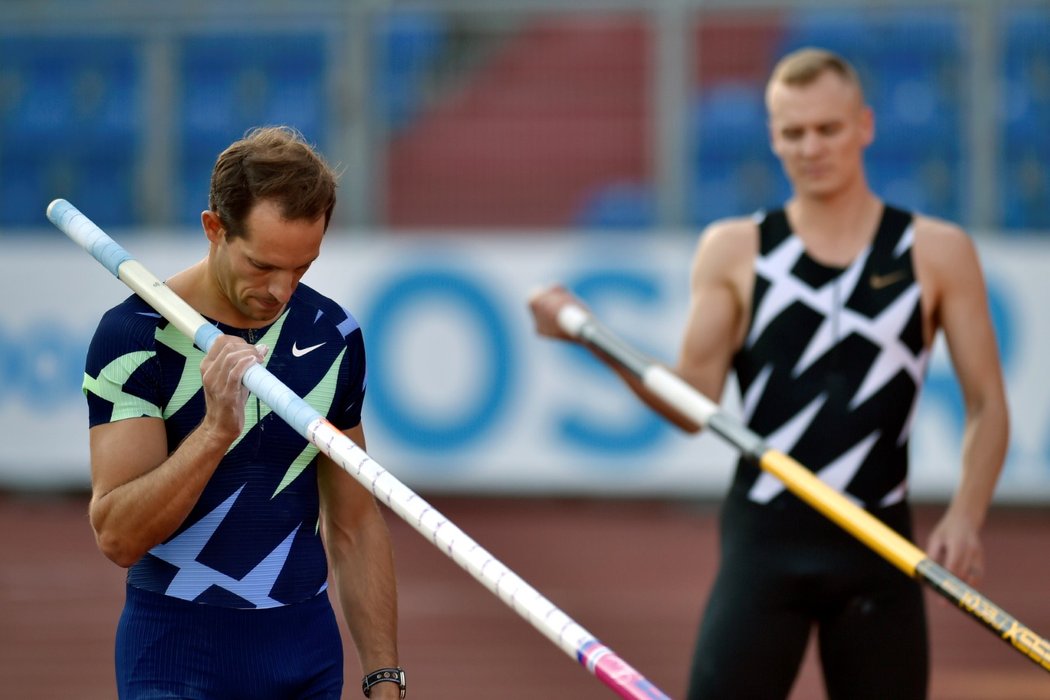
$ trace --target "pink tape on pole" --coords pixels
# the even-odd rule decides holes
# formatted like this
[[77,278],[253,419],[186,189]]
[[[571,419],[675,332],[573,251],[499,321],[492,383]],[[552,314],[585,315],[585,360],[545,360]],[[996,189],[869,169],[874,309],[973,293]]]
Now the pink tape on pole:
[[594,639],[582,645],[578,652],[578,661],[605,684],[627,700],[670,700],[670,698],[606,646]]

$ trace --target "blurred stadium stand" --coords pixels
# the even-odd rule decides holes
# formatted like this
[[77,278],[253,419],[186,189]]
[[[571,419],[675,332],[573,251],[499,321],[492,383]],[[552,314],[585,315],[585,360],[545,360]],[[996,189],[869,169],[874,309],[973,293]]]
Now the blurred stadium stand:
[[180,222],[191,226],[198,223],[201,210],[207,207],[209,177],[217,154],[252,125],[292,124],[310,141],[325,150],[326,118],[325,66],[323,36],[316,34],[259,34],[189,36],[182,39],[179,46],[180,63],[178,73],[182,87],[178,123],[181,127],[178,152],[178,201],[176,209]]
[[[346,166],[343,190],[368,192],[369,211],[352,215],[378,229],[638,229],[700,226],[715,218],[779,204],[788,190],[766,140],[762,93],[767,72],[779,54],[807,44],[840,50],[858,66],[877,119],[877,138],[869,153],[870,180],[888,199],[975,227],[1019,232],[1050,227],[1050,4],[1023,2],[858,3],[806,2],[749,3],[745,11],[715,0],[687,2],[687,62],[682,94],[669,102],[654,90],[667,66],[654,59],[668,26],[655,20],[671,3],[591,3],[586,10],[537,10],[534,3],[507,1],[487,10],[439,0],[408,8],[393,0],[353,4],[316,0],[293,10],[268,2],[250,24],[219,0],[212,9],[168,8],[162,23],[113,1],[88,3],[101,21],[72,1],[45,0],[29,12],[23,3],[0,4],[0,232],[42,226],[42,208],[56,195],[82,202],[102,226],[194,226],[206,200],[207,180],[216,152],[252,125],[285,122],[297,127],[336,163]],[[679,211],[667,207],[657,184],[669,171],[685,196]],[[977,62],[991,66],[992,85],[972,84]],[[994,19],[991,55],[974,29]],[[668,112],[677,113],[682,133],[659,133]],[[363,143],[346,135],[367,135],[369,157],[347,151]],[[680,153],[682,167],[659,160]],[[993,144],[991,163],[977,157]],[[160,42],[166,50],[147,59]]]
[[388,223],[403,227],[498,227],[502,226],[557,227],[571,224],[589,189],[599,183],[646,178],[643,142],[646,134],[644,87],[647,71],[644,58],[648,40],[643,23],[637,18],[580,17],[531,20],[507,35],[465,84],[391,142],[388,165],[390,178]]
[[136,151],[140,142],[141,77],[136,65],[134,40],[125,36],[68,36],[22,37],[6,35],[0,38],[0,226],[39,226],[45,206],[57,195],[90,203],[99,220],[118,227],[136,221],[135,188]]
[[1045,4],[1039,8],[1012,9],[1004,13],[1004,41],[1003,98],[1001,116],[1005,138],[1001,152],[1000,190],[1002,194],[1003,216],[1002,225],[1009,229],[1050,229],[1050,13]]

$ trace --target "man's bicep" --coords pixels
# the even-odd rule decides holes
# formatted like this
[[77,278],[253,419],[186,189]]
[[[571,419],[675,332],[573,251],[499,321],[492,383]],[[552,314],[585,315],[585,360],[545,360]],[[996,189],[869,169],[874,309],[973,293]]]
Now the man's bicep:
[[95,497],[103,496],[119,486],[135,479],[160,465],[168,456],[166,431],[162,419],[147,417],[139,417],[96,425],[89,430],[91,460],[92,490]]
[[715,401],[719,401],[735,348],[735,338],[737,334],[738,315],[732,293],[725,289],[711,289],[705,291],[691,306],[682,343],[678,371],[680,375],[707,397]]
[[[318,467],[322,514],[327,520],[344,521],[352,521],[375,507],[371,492],[354,477],[322,452],[319,456]],[[353,443],[363,450],[366,450],[363,426],[360,424],[343,432]]]
[[970,399],[985,386],[998,387],[1000,374],[998,350],[987,297],[987,291],[977,254],[970,241],[957,242],[948,249],[941,248],[948,264],[940,268],[944,286],[939,317],[955,370],[964,393]]
[[746,322],[744,288],[751,272],[751,260],[753,256],[754,238],[737,226],[714,231],[699,246],[693,265],[691,276],[689,307],[679,360],[679,373],[708,397],[717,401],[720,397],[732,358],[741,340]]

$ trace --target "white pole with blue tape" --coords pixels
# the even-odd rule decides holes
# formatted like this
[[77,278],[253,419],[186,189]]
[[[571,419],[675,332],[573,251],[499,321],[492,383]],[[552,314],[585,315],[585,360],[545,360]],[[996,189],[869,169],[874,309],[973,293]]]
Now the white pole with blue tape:
[[[245,374],[242,383],[304,437],[365,486],[372,493],[499,598],[616,693],[627,700],[670,700],[664,693],[421,498],[377,463],[369,455],[260,364],[255,364]],[[206,353],[221,332],[65,199],[56,199],[46,208],[49,220],[143,299]]]

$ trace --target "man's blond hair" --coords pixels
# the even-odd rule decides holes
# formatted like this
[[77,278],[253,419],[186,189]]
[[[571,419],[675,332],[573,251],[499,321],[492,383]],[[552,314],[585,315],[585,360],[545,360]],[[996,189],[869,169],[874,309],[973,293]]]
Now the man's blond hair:
[[858,74],[850,62],[836,53],[821,48],[807,47],[793,51],[781,58],[775,66],[768,81],[766,93],[767,97],[771,88],[777,84],[793,86],[805,86],[814,82],[822,75],[829,72],[836,74],[845,81],[855,86],[863,101],[863,90]]

